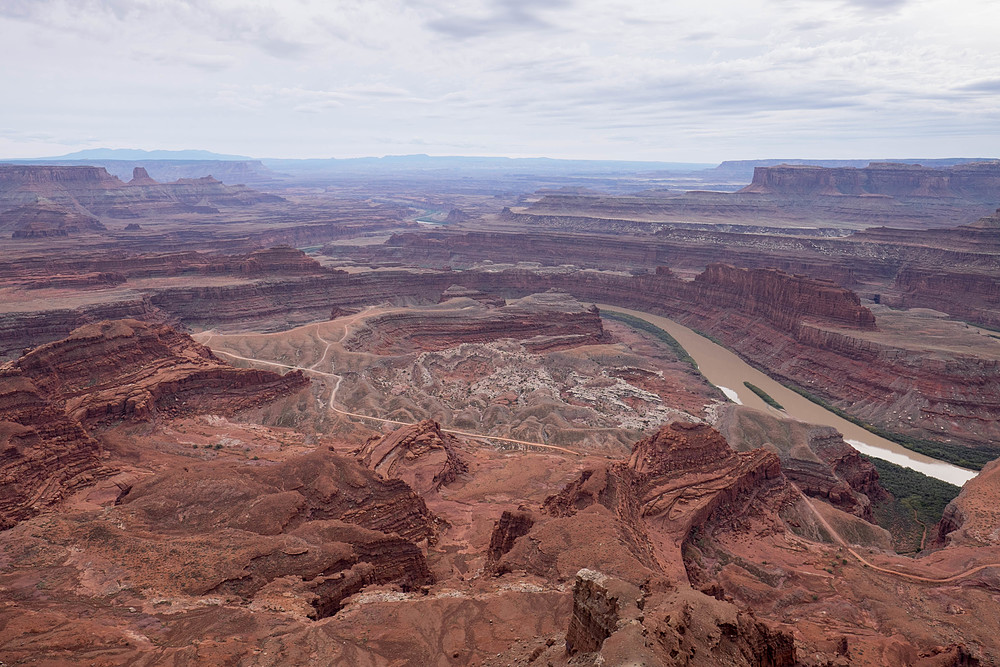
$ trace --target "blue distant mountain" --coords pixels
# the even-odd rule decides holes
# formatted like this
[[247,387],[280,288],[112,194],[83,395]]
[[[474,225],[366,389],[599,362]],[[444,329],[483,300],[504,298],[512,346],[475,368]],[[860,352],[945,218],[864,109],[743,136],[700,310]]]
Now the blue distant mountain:
[[130,161],[143,160],[244,160],[253,159],[246,156],[220,154],[204,150],[154,150],[150,151],[138,149],[118,149],[99,148],[84,150],[60,156],[43,159],[56,160],[126,160]]

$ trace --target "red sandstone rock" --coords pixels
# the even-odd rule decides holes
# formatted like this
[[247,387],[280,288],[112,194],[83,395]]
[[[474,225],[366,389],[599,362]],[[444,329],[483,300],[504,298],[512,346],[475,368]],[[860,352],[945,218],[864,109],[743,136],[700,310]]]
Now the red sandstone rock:
[[0,212],[0,231],[12,231],[12,238],[19,239],[41,238],[51,236],[67,236],[90,232],[99,232],[106,231],[106,227],[95,217],[68,206],[63,206],[40,199],[34,202]]
[[151,178],[145,168],[137,166],[138,167],[134,167],[132,180],[128,182],[128,185],[158,185],[157,181]]
[[810,425],[790,419],[781,419],[748,407],[734,405],[726,408],[721,415],[720,429],[733,449],[744,451],[760,447],[766,447],[776,451],[780,459],[783,473],[806,494],[824,499],[840,509],[873,522],[872,504],[887,499],[887,493],[880,485],[878,472],[870,461],[860,456],[854,448],[845,443],[842,436],[833,428]]
[[431,420],[425,420],[415,424],[401,427],[383,437],[373,436],[360,450],[359,457],[366,466],[384,479],[401,479],[419,494],[430,493],[455,480],[459,474],[465,470],[466,466],[457,450],[457,438],[441,431],[440,424]]
[[233,368],[216,359],[209,349],[168,327],[121,319],[81,327],[64,340],[32,350],[16,361],[0,367],[0,484],[0,527],[8,527],[63,498],[69,492],[110,473],[101,463],[102,447],[88,431],[103,421],[148,419],[160,411],[172,413],[208,411],[227,414],[259,405],[304,387],[308,382],[298,371],[282,377],[272,372]]
[[[726,300],[738,300],[740,310],[753,315],[761,314],[783,329],[794,330],[801,317],[813,317],[863,329],[875,329],[875,318],[869,309],[862,306],[856,294],[829,282],[789,275],[777,270],[756,269],[750,270],[719,264],[709,265],[695,280],[724,293]],[[706,300],[711,301],[719,300],[713,290],[705,294]]]
[[102,460],[103,449],[99,441],[91,437],[79,422],[68,416],[59,401],[53,401],[26,376],[9,367],[0,367],[0,530],[9,528],[18,522],[61,500],[70,493],[110,474],[112,470]]
[[[12,365],[25,376],[32,379],[43,391],[65,403],[68,414],[83,422],[98,422],[119,419],[147,419],[160,409],[175,412],[212,412],[228,414],[264,403],[305,386],[308,382],[298,370],[283,376],[267,371],[234,368],[214,357],[209,349],[195,342],[188,336],[163,325],[151,325],[133,320],[116,320],[80,327],[64,340],[42,346],[21,357]],[[95,358],[101,358],[101,364],[94,364]]]
[[509,338],[522,340],[531,352],[540,352],[573,346],[603,342],[606,338],[597,308],[584,306],[563,291],[529,295],[500,308],[487,308],[471,300],[465,308],[455,301],[449,302],[455,305],[452,310],[411,308],[400,312],[391,312],[367,320],[364,326],[345,341],[345,348],[356,351],[364,350],[382,354],[404,353],[416,349],[430,351],[452,348],[462,343],[483,343]]

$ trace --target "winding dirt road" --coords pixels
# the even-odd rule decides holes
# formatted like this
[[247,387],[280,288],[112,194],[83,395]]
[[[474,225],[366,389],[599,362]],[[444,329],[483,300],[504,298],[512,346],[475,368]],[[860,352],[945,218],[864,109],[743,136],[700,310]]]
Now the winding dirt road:
[[953,582],[992,567],[1000,567],[1000,563],[988,563],[973,567],[957,574],[941,578],[931,578],[890,569],[873,564],[862,556],[849,545],[818,511],[809,499],[795,483],[789,482],[797,492],[821,524],[841,547],[847,551],[862,564],[876,571],[918,582],[939,584]]
[[[336,394],[340,387],[342,376],[329,372],[321,371],[316,368],[325,361],[331,347],[342,342],[348,333],[350,324],[367,316],[368,308],[343,322],[344,329],[338,341],[330,341],[322,337],[319,332],[319,324],[315,325],[317,338],[326,345],[320,359],[310,367],[291,365],[278,362],[242,356],[219,349],[211,350],[216,354],[220,354],[234,359],[292,370],[297,370],[328,378],[335,378],[328,404],[328,409],[338,414],[377,422],[402,426],[411,425],[416,422],[406,422],[371,416],[342,409],[336,406]],[[553,445],[498,436],[480,434],[452,429],[442,428],[442,432],[477,440],[496,441],[528,447],[545,449],[575,456],[585,456],[580,452]],[[209,342],[215,335],[214,331],[208,331],[199,336],[203,338],[199,342],[207,346]]]
[[[400,426],[410,425],[415,422],[406,422],[371,416],[342,409],[336,406],[336,395],[343,377],[332,372],[320,371],[316,367],[324,363],[332,346],[340,343],[346,338],[351,324],[368,316],[370,307],[343,321],[343,331],[338,341],[330,341],[322,337],[319,331],[320,323],[315,324],[316,337],[326,345],[320,359],[310,367],[305,367],[243,356],[219,349],[213,349],[214,353],[242,361],[309,373],[323,377],[335,379],[330,394],[328,409],[340,415]],[[976,566],[954,575],[940,578],[926,577],[890,569],[873,564],[851,547],[818,511],[810,500],[796,484],[789,482],[821,524],[839,545],[865,566],[875,571],[921,583],[944,584],[959,580],[989,568],[1000,567],[1000,563],[989,563]],[[478,440],[497,441],[558,452],[576,456],[584,456],[579,452],[565,448],[541,443],[442,428],[443,432]],[[215,335],[214,330],[200,334],[202,344],[207,345]]]

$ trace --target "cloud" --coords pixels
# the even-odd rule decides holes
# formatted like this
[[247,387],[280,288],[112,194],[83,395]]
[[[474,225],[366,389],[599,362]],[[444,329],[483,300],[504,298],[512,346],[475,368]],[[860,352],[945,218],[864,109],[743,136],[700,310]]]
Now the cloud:
[[1000,79],[986,79],[958,86],[958,90],[976,92],[980,92],[992,94],[1000,94]]
[[846,4],[852,6],[862,9],[876,12],[893,11],[899,9],[913,0],[846,0]]
[[[426,152],[453,151],[455,146],[493,153],[596,155],[611,149],[620,157],[647,155],[668,146],[699,162],[716,156],[720,146],[734,153],[772,153],[770,146],[830,148],[921,144],[979,132],[978,152],[1000,152],[1000,80],[989,73],[1000,71],[994,26],[1000,23],[1000,6],[986,0],[972,0],[962,13],[943,0],[719,0],[713,3],[661,3],[633,0],[0,0],[0,56],[19,65],[0,70],[0,86],[15,91],[0,109],[0,126],[23,132],[6,140],[29,142],[29,133],[48,132],[52,138],[81,137],[149,148],[203,144],[222,152],[249,154],[381,154],[380,146],[422,146]],[[885,149],[878,153],[902,155],[911,151]]]
[[572,9],[573,3],[568,0],[494,0],[486,7],[486,13],[478,16],[473,16],[466,14],[450,14],[426,22],[427,27],[433,31],[455,39],[469,39],[489,34],[558,29],[557,25],[539,15],[538,11]]

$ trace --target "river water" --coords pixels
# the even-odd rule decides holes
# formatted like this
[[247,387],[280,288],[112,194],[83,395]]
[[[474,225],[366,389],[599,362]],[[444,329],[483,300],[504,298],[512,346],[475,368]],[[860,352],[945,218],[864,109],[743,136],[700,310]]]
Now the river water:
[[843,434],[845,440],[863,454],[882,459],[917,471],[929,476],[960,486],[978,473],[909,450],[896,443],[873,434],[797,394],[746,363],[735,354],[682,325],[664,317],[609,305],[597,304],[600,309],[625,313],[645,320],[667,332],[677,340],[697,363],[702,374],[734,402],[778,415],[783,413],[765,404],[762,399],[745,387],[744,382],[750,382],[766,392],[785,408],[784,414],[804,422],[834,427]]

